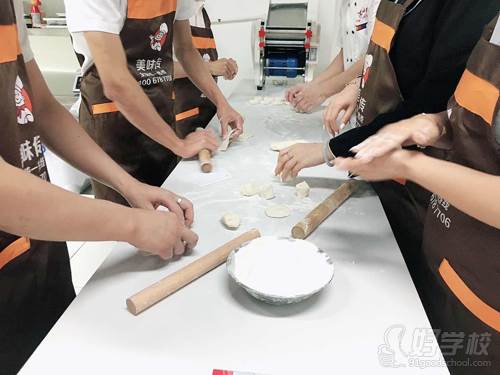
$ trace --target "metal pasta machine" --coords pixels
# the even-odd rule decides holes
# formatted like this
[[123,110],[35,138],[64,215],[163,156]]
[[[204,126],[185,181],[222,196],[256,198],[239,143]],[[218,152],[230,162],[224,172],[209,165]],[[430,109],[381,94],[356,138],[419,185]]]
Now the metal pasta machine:
[[306,82],[310,82],[313,78],[313,74],[318,62],[318,54],[320,31],[320,26],[318,22],[318,0],[298,1],[269,0],[268,14],[261,20],[254,23],[253,38],[254,48],[253,52],[254,60],[255,82],[258,90],[262,90],[268,77],[271,77],[282,80],[301,78]]

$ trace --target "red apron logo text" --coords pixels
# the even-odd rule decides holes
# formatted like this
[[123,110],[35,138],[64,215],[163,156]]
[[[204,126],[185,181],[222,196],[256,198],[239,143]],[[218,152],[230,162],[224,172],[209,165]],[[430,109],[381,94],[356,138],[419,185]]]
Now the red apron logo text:
[[29,122],[34,122],[33,110],[31,101],[27,92],[19,76],[17,76],[15,86],[15,100],[17,112],[17,120],[18,124],[23,125],[27,124]]
[[364,88],[369,78],[370,73],[373,62],[373,55],[367,54],[365,60],[363,71],[362,84],[362,88]]
[[166,41],[168,34],[168,27],[166,23],[162,23],[160,27],[157,32],[153,35],[150,35],[150,40],[151,48],[156,51],[161,51],[162,48]]

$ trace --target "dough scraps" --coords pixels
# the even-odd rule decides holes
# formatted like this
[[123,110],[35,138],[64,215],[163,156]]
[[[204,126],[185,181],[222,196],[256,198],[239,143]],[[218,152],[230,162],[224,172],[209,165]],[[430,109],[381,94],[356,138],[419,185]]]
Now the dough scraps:
[[234,213],[228,213],[224,214],[221,220],[224,225],[229,229],[236,229],[240,226],[241,222],[240,216]]
[[309,196],[310,190],[310,188],[306,181],[304,181],[296,185],[296,189],[295,192],[296,196],[302,199]]
[[268,207],[265,211],[265,212],[268,217],[275,218],[284,218],[289,216],[291,212],[290,208],[288,206],[284,205],[275,205]]

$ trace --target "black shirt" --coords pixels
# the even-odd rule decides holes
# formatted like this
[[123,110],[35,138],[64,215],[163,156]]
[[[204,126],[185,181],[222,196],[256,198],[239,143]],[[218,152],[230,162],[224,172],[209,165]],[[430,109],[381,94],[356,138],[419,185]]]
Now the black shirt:
[[371,124],[348,131],[331,140],[330,146],[335,156],[351,156],[350,149],[378,131],[386,125],[422,113],[437,113],[446,110],[448,100],[452,96],[466,65],[469,56],[480,37],[484,28],[498,13],[500,4],[499,0],[423,0],[414,10],[404,17],[396,33],[390,56],[404,101],[392,112],[379,115]]

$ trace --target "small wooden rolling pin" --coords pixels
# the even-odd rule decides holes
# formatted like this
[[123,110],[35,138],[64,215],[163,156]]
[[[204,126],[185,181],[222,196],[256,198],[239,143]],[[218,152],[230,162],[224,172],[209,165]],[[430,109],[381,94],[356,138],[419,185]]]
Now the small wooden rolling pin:
[[153,305],[177,291],[193,281],[217,267],[226,261],[230,253],[244,243],[261,236],[260,232],[256,229],[252,229],[228,242],[215,250],[207,254],[188,265],[128,298],[126,301],[127,307],[132,314],[137,315]]
[[205,173],[209,173],[212,171],[213,167],[211,159],[211,154],[210,150],[206,149],[204,149],[199,152],[198,156],[201,170]]
[[[213,169],[212,160],[211,162],[212,156],[210,150],[206,149],[201,149],[203,150],[199,151],[198,156],[199,161],[202,172],[206,173],[210,173]],[[204,129],[200,127],[195,130],[197,131],[203,131]]]
[[358,189],[358,182],[351,180],[344,183],[322,202],[317,206],[302,220],[292,228],[292,237],[298,239],[304,239],[310,235],[319,225],[339,207]]

